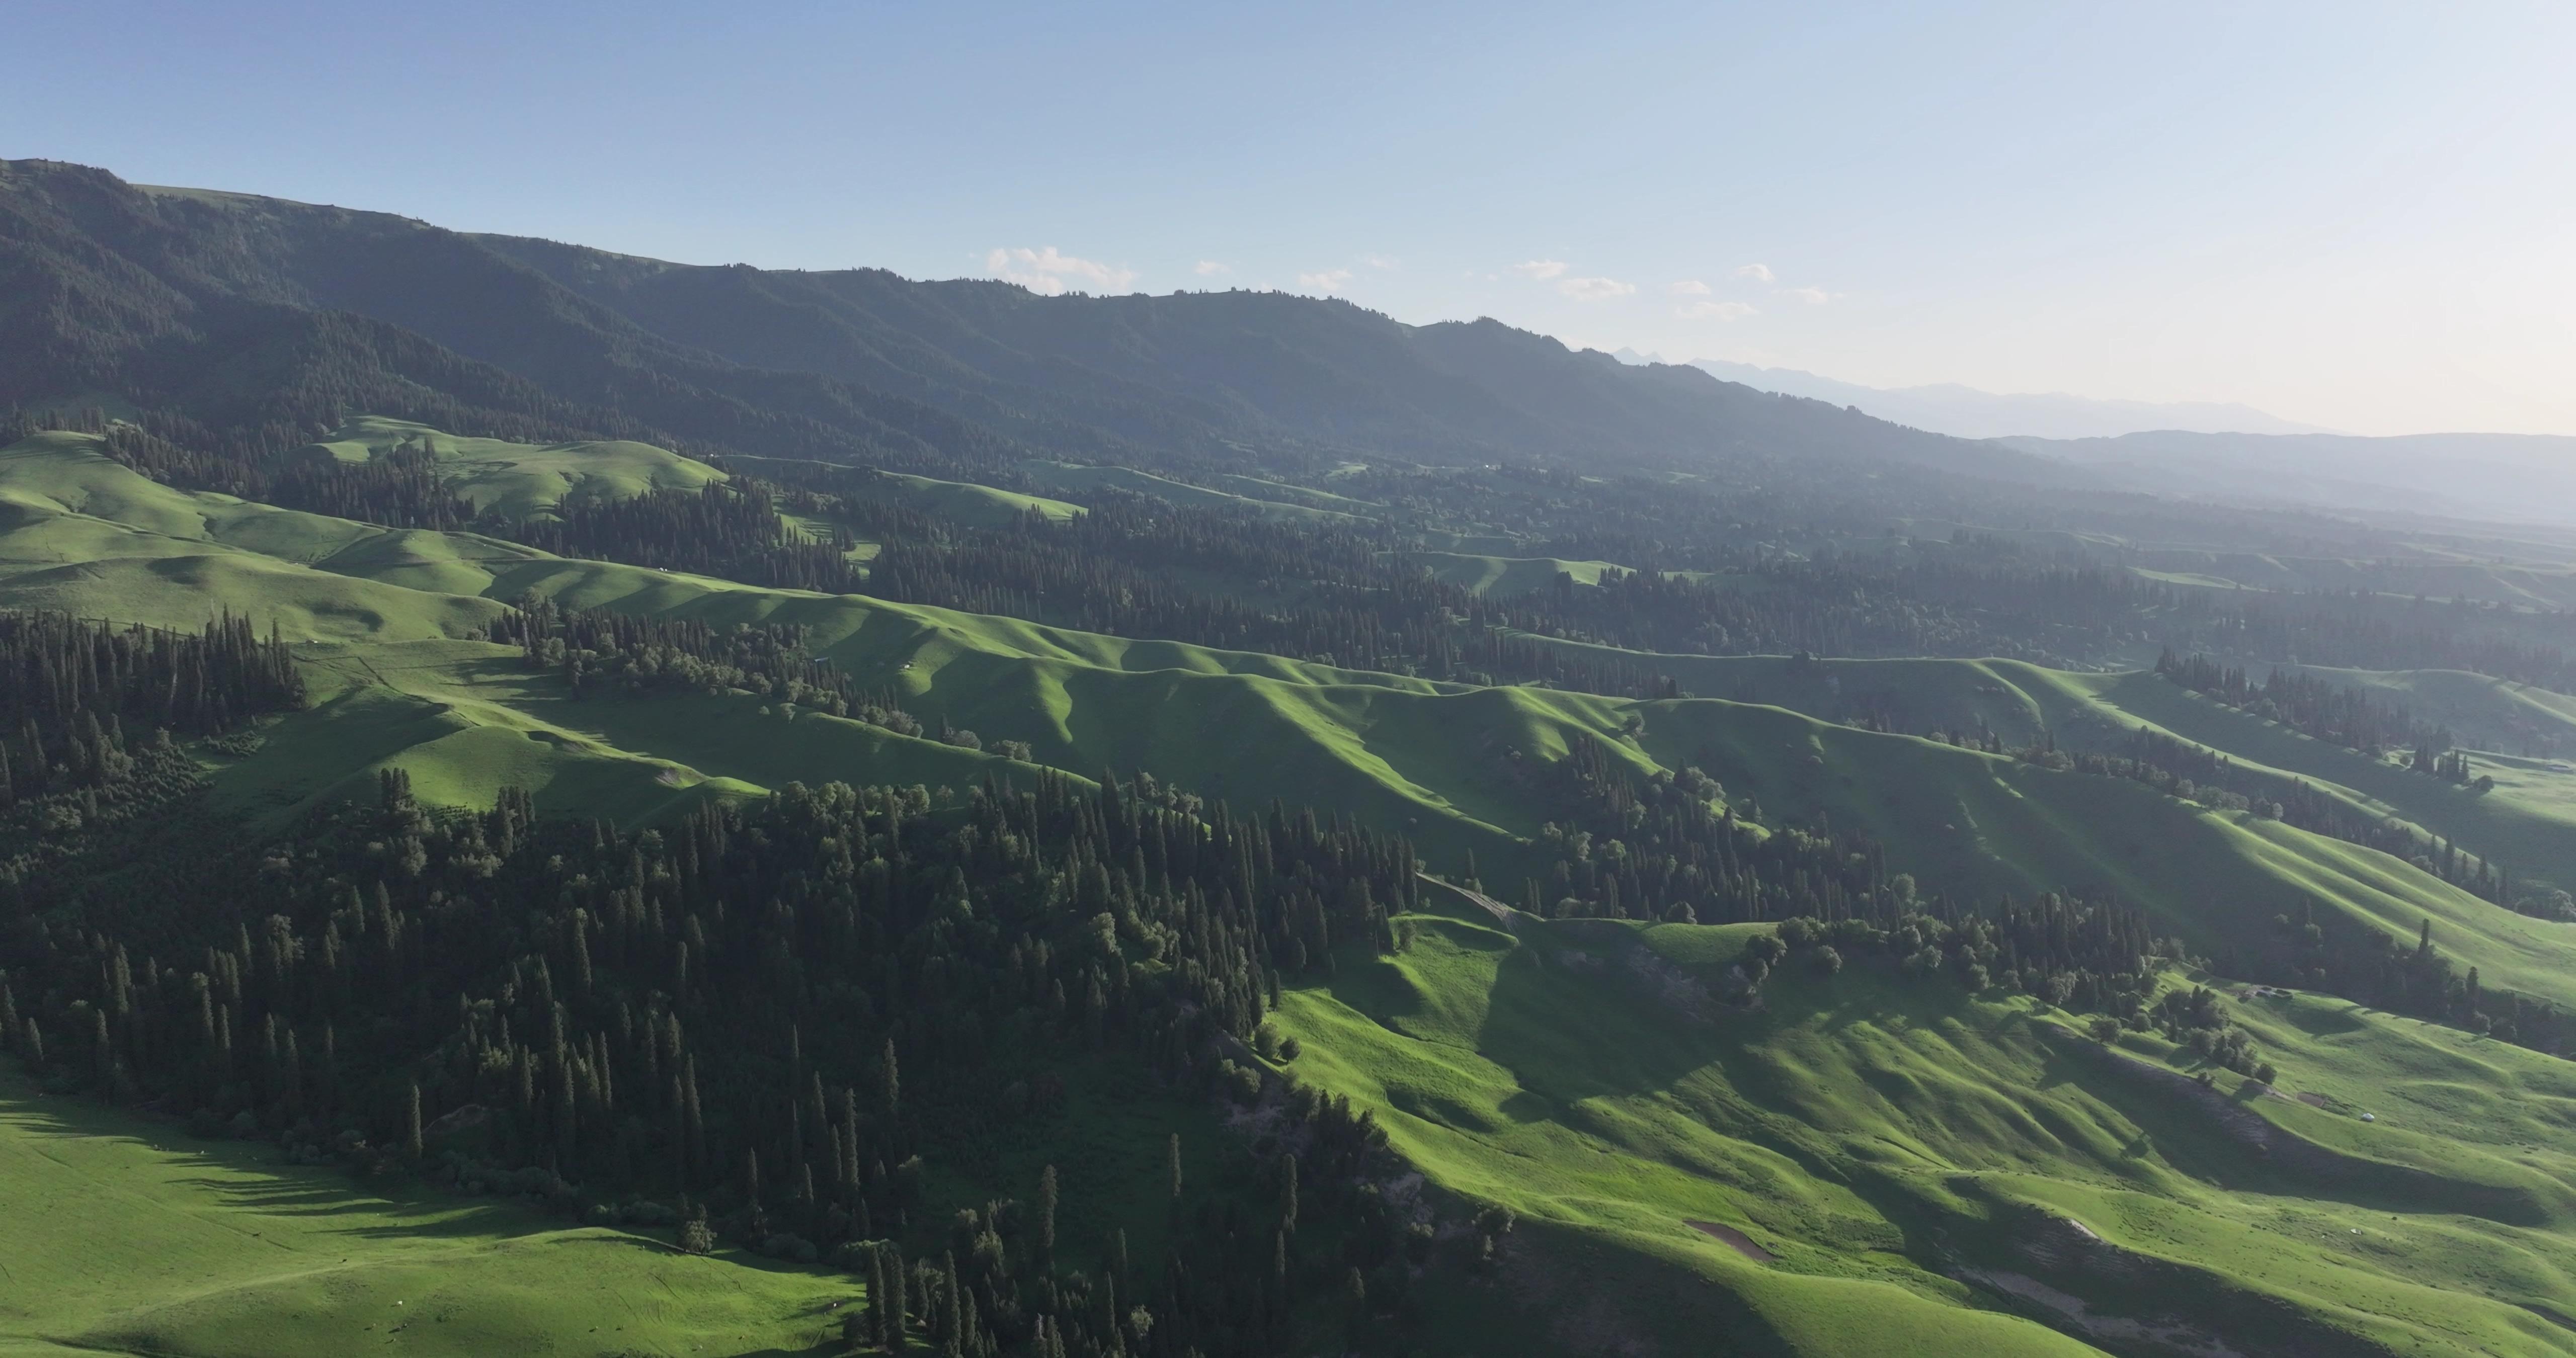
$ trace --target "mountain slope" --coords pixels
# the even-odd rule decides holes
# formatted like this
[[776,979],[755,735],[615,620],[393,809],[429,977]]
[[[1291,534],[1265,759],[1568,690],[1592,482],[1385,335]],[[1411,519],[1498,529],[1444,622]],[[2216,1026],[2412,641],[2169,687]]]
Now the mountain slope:
[[2051,440],[2105,438],[2152,430],[2240,431],[2259,435],[2323,432],[2241,404],[2190,402],[2164,403],[2083,397],[2060,393],[1997,394],[1953,383],[1897,388],[1870,387],[1796,370],[1701,358],[1688,365],[1730,382],[1861,409],[1877,417],[1916,428],[1965,438],[1986,439],[2020,436]]
[[[2066,889],[2105,891],[2148,910],[2158,927],[2215,954],[2256,947],[2271,919],[2308,901],[2372,930],[2403,938],[2423,919],[2439,920],[2446,951],[2483,970],[2489,984],[2576,1006],[2554,927],[2511,914],[2385,855],[2240,814],[2213,813],[2131,782],[2047,769],[1927,740],[1862,731],[1775,707],[1699,698],[1645,702],[1522,687],[1474,688],[1162,641],[1113,637],[867,598],[771,589],[547,554],[470,535],[389,530],[158,486],[99,456],[89,435],[53,434],[0,453],[0,503],[28,506],[0,539],[0,602],[74,608],[86,615],[193,628],[218,605],[348,649],[313,652],[324,695],[363,690],[285,723],[393,733],[386,744],[315,736],[251,757],[226,777],[268,789],[313,781],[322,766],[290,751],[373,751],[329,766],[328,787],[389,762],[418,761],[423,787],[478,804],[509,780],[543,779],[553,806],[600,796],[597,811],[626,821],[690,804],[672,793],[706,780],[746,789],[831,780],[966,785],[1024,771],[1012,761],[822,716],[774,717],[750,696],[581,703],[492,644],[386,645],[478,636],[504,602],[532,593],[560,603],[709,623],[797,626],[813,651],[930,724],[1027,744],[1033,761],[1086,777],[1138,769],[1212,801],[1328,806],[1413,839],[1435,865],[1475,856],[1506,892],[1545,867],[1536,845],[1555,809],[1532,773],[1590,740],[1636,779],[1698,767],[1774,819],[1864,829],[1926,887],[1978,901]],[[2018,680],[2069,711],[2088,700],[2075,676],[2015,666]],[[58,567],[66,536],[78,535],[85,564]],[[1942,662],[1879,662],[1939,674],[1966,673]]]
[[2576,517],[2564,508],[2576,494],[2576,436],[2446,433],[2375,438],[2321,433],[2197,433],[2156,430],[2109,438],[2008,438],[2002,444],[2094,471],[2121,485],[2163,494],[2223,498],[2246,502],[2297,503],[2408,516],[2439,515],[2519,523],[2570,524]]
[[[1284,1020],[1309,1043],[1297,1071],[1376,1110],[1405,1154],[1441,1187],[1518,1211],[1534,1236],[1525,1265],[1505,1271],[1535,1311],[1502,1321],[1589,1339],[1586,1294],[1638,1287],[1641,1275],[1702,1280],[1738,1299],[1740,1312],[1630,1311],[1612,1341],[1689,1352],[1688,1332],[1719,1330],[1737,1353],[2081,1352],[2005,1311],[2020,1311],[2121,1353],[2564,1353],[2570,1336],[2541,1316],[2571,1314],[2569,1160],[2540,1126],[2576,1096],[2564,1062],[2373,1014],[2321,997],[2239,1006],[2283,1068],[2279,1097],[2221,1074],[2219,1092],[2186,1098],[2188,1053],[2142,1035],[2105,1050],[2028,1000],[1973,1001],[1948,982],[1902,980],[1894,967],[1855,965],[1826,980],[1784,964],[1749,1009],[1711,1003],[1757,930],[1512,919],[1503,927],[1466,908],[1424,921],[1414,949],[1388,958],[1349,958],[1332,983],[1291,993]],[[2494,1101],[2500,1121],[2453,1133],[2463,1100]],[[1607,1269],[1579,1247],[1618,1251]]]
[[1814,459],[2079,484],[2056,463],[1729,385],[1683,369],[1639,370],[1489,321],[1413,328],[1340,302],[1251,293],[1045,298],[996,282],[913,283],[876,270],[820,274],[679,266],[535,242],[468,236],[394,216],[204,191],[141,188],[87,167],[17,160],[0,169],[0,358],[0,399],[59,403],[102,392],[224,426],[337,423],[334,400],[433,422],[441,405],[543,421],[547,437],[655,435],[771,455],[995,467],[1034,449],[1082,461],[1140,461],[1212,472],[1243,470],[1248,447],[1303,465],[1351,454],[1442,462],[1503,460],[1666,470],[1748,458]]

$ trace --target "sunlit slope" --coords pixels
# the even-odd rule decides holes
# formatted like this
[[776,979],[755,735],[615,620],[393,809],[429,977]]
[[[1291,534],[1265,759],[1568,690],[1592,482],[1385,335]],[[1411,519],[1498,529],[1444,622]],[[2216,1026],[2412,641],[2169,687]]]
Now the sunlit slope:
[[1376,507],[1341,497],[1241,476],[1221,478],[1231,489],[1211,489],[1124,467],[1034,461],[1022,464],[1019,470],[1035,485],[1064,494],[1109,488],[1154,496],[1179,505],[1254,511],[1268,516],[1324,522],[1340,521],[1359,522]]
[[[2086,1038],[2021,1001],[1974,1001],[1948,981],[1904,983],[1863,963],[1830,980],[1775,974],[1762,1011],[1704,1010],[1673,998],[1725,971],[1748,929],[1517,923],[1516,932],[1440,917],[1412,951],[1385,960],[1346,956],[1333,983],[1289,994],[1282,1022],[1308,1042],[1296,1071],[1377,1111],[1401,1150],[1443,1187],[1545,1224],[1530,1249],[1567,1237],[1599,1248],[1613,1277],[1665,1276],[1681,1298],[1710,1285],[1736,1295],[1761,1322],[1733,1335],[1742,1351],[1829,1354],[2083,1351],[2075,1343],[1998,1310],[2064,1316],[2009,1296],[2023,1279],[2087,1301],[2095,1315],[2186,1325],[2245,1352],[2538,1354],[2576,1352],[2576,1335],[2539,1314],[2576,1315],[2575,1075],[2556,1060],[2317,998],[2241,1006],[2288,1090],[2374,1110],[2377,1120],[2269,1097],[2220,1072],[2221,1099],[2264,1121],[2275,1150],[2258,1152],[2219,1115],[2101,1056]],[[1513,1277],[1551,1280],[1556,1304],[1585,1295],[1580,1263],[1541,1259]],[[1773,1258],[1760,1263],[1691,1223],[1731,1227]],[[2166,1044],[2132,1036],[2127,1056],[2162,1066]],[[2502,1115],[2463,1132],[2454,1124],[2491,1105]],[[2076,1251],[2069,1218],[2105,1243]]]
[[562,506],[620,501],[657,490],[693,491],[725,477],[712,467],[653,445],[629,441],[587,441],[539,445],[453,435],[421,424],[364,415],[350,421],[308,450],[308,455],[327,455],[345,462],[366,462],[400,446],[429,447],[435,459],[434,471],[449,488],[476,508],[516,520],[558,511]]
[[24,1085],[0,1078],[0,1354],[144,1353],[205,1358],[323,1358],[382,1349],[425,1355],[563,1352],[671,1355],[803,1351],[838,1331],[831,1304],[855,1301],[865,1290],[848,1278],[680,1254],[663,1243],[607,1229],[571,1229],[512,1207],[428,1195],[388,1198],[353,1188],[344,1172],[286,1166],[275,1146],[187,1139],[167,1124],[140,1123],[75,1100],[34,1097]]
[[2450,727],[2461,746],[2509,754],[2525,753],[2529,747],[2568,749],[2576,744],[2576,697],[2482,674],[2458,670],[2373,671],[2314,666],[2282,666],[2287,670],[2367,690],[2388,701],[2405,707],[2421,720]]
[[320,800],[371,796],[378,771],[401,767],[423,799],[447,805],[489,806],[503,786],[528,790],[545,812],[604,817],[623,826],[667,818],[710,798],[759,795],[791,782],[855,781],[964,791],[991,779],[1009,787],[1033,784],[1036,767],[811,711],[793,713],[747,694],[676,694],[580,700],[556,674],[528,670],[516,648],[465,640],[372,645],[319,644],[300,656],[315,700],[310,708],[260,725],[261,747],[244,758],[209,756],[217,801],[262,816],[289,815]]
[[1637,704],[1643,749],[1664,766],[1696,765],[1770,814],[1864,829],[1887,846],[1888,860],[1943,890],[2018,894],[2069,888],[2109,892],[2148,911],[2155,928],[2221,956],[2263,936],[2277,914],[2296,914],[2302,900],[2364,920],[2403,941],[2430,918],[2446,952],[2480,968],[2489,983],[2576,1003],[2576,943],[2563,928],[2520,916],[2463,892],[2393,857],[2243,813],[2211,812],[2129,781],[2054,770],[1913,737],[1870,733],[1769,708],[1690,700]]
[[[1787,707],[1832,722],[1880,713],[1902,729],[1992,730],[2014,749],[2045,735],[2072,750],[2118,750],[2141,726],[2223,754],[2285,792],[2295,780],[2341,798],[2359,814],[2398,818],[2502,864],[2522,880],[2576,890],[2576,774],[2556,769],[2557,757],[2480,753],[2472,756],[2475,772],[2495,778],[2495,791],[2482,794],[2310,737],[2190,692],[2149,672],[2077,674],[2009,660],[1851,659],[1796,661],[1782,657],[1717,657],[1639,653],[1557,642],[1569,650],[1650,665],[1675,677],[1687,692]],[[2380,692],[2427,720],[2452,723],[2474,749],[2477,735],[2522,730],[2576,745],[2576,698],[2453,671],[2380,672],[2319,670],[2314,674]]]
[[[1772,708],[1701,699],[1645,703],[1526,688],[1476,689],[1174,643],[1080,633],[1007,619],[556,558],[468,534],[408,533],[167,489],[96,456],[77,436],[47,437],[0,456],[0,491],[16,514],[0,537],[0,601],[186,627],[227,606],[302,642],[410,642],[462,637],[519,595],[714,623],[793,623],[868,690],[896,694],[923,721],[1029,744],[1035,761],[1087,777],[1143,770],[1213,800],[1312,805],[1413,835],[1436,864],[1457,865],[1470,850],[1507,893],[1536,865],[1519,846],[1557,815],[1525,773],[1590,737],[1641,775],[1697,765],[1774,817],[1865,827],[1929,888],[1989,897],[2072,887],[2109,890],[2152,911],[2160,928],[2217,951],[2310,897],[2406,936],[2431,916],[2451,953],[2495,984],[2576,1003],[2576,972],[2548,928],[2475,901],[2396,861],[2281,827],[2202,812],[2132,783],[2045,771],[1933,742],[1864,732]],[[318,647],[325,703],[288,726],[348,723],[345,736],[280,739],[231,778],[248,798],[282,805],[400,758],[430,795],[475,804],[506,783],[539,786],[542,801],[634,821],[712,779],[755,790],[799,778],[969,786],[1009,761],[826,718],[762,719],[752,700],[675,698],[575,704],[504,649]],[[1975,701],[2042,712],[2100,702],[2091,677],[1999,665],[1886,662],[1951,685]],[[79,567],[35,566],[66,532],[109,540],[127,554]]]
[[1481,555],[1451,552],[1427,551],[1406,554],[1406,559],[1422,566],[1438,579],[1482,595],[1505,597],[1552,586],[1559,575],[1569,576],[1576,584],[1597,585],[1605,574],[1615,577],[1626,573],[1628,568],[1607,562]]

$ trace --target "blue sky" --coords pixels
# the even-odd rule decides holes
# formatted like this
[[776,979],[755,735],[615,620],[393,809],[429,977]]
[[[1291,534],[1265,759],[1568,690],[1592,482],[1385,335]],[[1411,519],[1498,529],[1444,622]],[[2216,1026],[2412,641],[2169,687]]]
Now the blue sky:
[[541,235],[677,260],[809,267],[882,266],[915,276],[1000,275],[1088,291],[1248,286],[1340,294],[1409,322],[1490,315],[1580,344],[1796,366],[1878,386],[1953,380],[1996,390],[2246,402],[2304,422],[2374,434],[2460,428],[2576,432],[2576,5],[2536,4],[1447,5],[331,4],[16,3],[0,154],[98,163],[136,181],[218,187],[400,212],[461,228]]

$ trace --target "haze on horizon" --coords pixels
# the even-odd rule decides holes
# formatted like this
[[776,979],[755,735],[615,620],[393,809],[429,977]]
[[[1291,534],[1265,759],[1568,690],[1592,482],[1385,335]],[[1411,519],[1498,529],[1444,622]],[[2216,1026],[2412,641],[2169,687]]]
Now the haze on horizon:
[[1752,362],[1887,388],[1953,382],[1993,391],[2250,405],[2292,421],[2369,434],[2459,430],[2576,434],[2576,174],[2576,8],[2183,4],[2112,12],[2024,3],[1929,8],[1441,5],[1210,9],[1165,5],[776,6],[719,15],[676,6],[199,6],[43,2],[15,11],[20,50],[102,58],[21,62],[2,155],[84,161],[139,182],[211,187],[404,213],[462,229],[537,235],[674,260],[1010,277],[1042,290],[1122,291],[1247,286],[1340,296],[1414,323],[1488,315],[1586,346]]

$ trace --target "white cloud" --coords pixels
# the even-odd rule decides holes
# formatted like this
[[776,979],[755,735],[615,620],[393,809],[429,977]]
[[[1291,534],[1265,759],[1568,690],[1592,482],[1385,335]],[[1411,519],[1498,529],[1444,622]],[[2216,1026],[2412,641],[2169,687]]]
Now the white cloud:
[[1754,263],[1738,267],[1733,272],[1733,277],[1767,283],[1775,281],[1775,275],[1768,265],[1758,263]]
[[1210,260],[1201,260],[1194,265],[1193,272],[1199,276],[1206,277],[1230,273],[1231,267],[1221,262]]
[[1068,290],[1068,281],[1105,293],[1125,292],[1138,276],[1134,271],[1062,254],[1054,245],[1035,250],[1024,248],[998,248],[991,251],[986,260],[988,270],[998,277],[1042,295],[1056,296]]
[[1777,290],[1777,295],[1785,296],[1797,299],[1811,305],[1823,305],[1832,300],[1835,295],[1817,287],[1800,287]]
[[1563,279],[1558,285],[1558,291],[1564,295],[1579,301],[1598,301],[1633,294],[1637,290],[1634,284],[1604,277],[1576,277]]
[[1759,314],[1757,308],[1748,303],[1737,301],[1701,301],[1678,306],[1675,314],[1686,319],[1733,321]]
[[1668,291],[1675,296],[1708,296],[1712,290],[1705,282],[1697,280],[1683,280],[1668,284]]
[[1569,266],[1563,261],[1532,259],[1509,267],[1511,271],[1534,280],[1543,281],[1555,279],[1565,274]]
[[1398,261],[1390,257],[1376,254],[1370,254],[1361,256],[1361,262],[1374,269],[1392,271],[1399,267]]
[[1301,273],[1296,277],[1300,288],[1326,293],[1337,293],[1345,289],[1354,276],[1350,269],[1337,268],[1309,273]]

